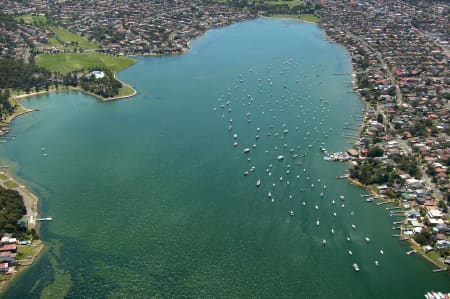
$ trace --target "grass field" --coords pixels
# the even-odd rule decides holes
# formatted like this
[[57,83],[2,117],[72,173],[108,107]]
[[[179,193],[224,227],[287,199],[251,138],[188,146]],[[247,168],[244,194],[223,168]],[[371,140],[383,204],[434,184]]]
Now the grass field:
[[134,90],[128,86],[124,85],[123,86],[123,87],[119,89],[119,95],[118,93],[117,97],[124,97],[129,96],[133,94]]
[[38,66],[45,68],[53,72],[58,72],[64,74],[73,71],[98,67],[101,68],[111,69],[113,72],[117,72],[135,63],[135,60],[124,57],[118,57],[97,53],[67,53],[63,54],[44,54],[36,57],[36,62]]
[[426,252],[426,256],[432,260],[438,265],[442,268],[445,268],[446,266],[442,261],[440,258],[439,252],[431,251],[427,253]]
[[[61,41],[64,43],[70,43],[72,42],[77,43],[77,46],[86,49],[96,49],[99,47],[95,43],[89,42],[86,38],[79,35],[71,32],[66,29],[60,27],[50,26],[49,28],[59,39]],[[51,41],[50,42],[49,40],[50,44],[55,44],[55,42],[59,42],[55,39]]]
[[11,189],[17,188],[18,186],[16,182],[10,180],[8,181],[7,181],[3,184],[7,187]]
[[30,24],[34,24],[38,26],[43,26],[47,24],[47,20],[46,16],[41,16],[43,15],[38,16],[26,15],[22,15],[24,16],[19,16],[15,18],[16,20],[20,22],[22,19],[24,23]]
[[290,1],[282,0],[276,1],[276,0],[274,1],[260,1],[262,2],[269,5],[288,5],[290,8],[297,5],[303,5],[305,4],[304,1],[298,1],[294,0]]

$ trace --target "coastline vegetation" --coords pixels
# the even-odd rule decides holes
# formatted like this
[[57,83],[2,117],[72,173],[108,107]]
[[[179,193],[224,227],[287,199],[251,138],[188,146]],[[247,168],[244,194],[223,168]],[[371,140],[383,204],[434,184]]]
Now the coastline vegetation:
[[28,92],[34,88],[42,89],[48,86],[51,75],[50,72],[32,63],[26,63],[21,60],[17,60],[10,58],[0,59],[0,90],[3,90],[2,94],[7,93],[7,89],[23,90],[24,92]]
[[92,73],[92,71],[99,71],[99,67],[85,72],[79,72],[75,71],[67,74],[63,77],[63,82],[65,86],[79,87],[86,92],[94,94],[103,98],[111,98],[115,96],[119,95],[119,91],[122,87],[122,83],[114,78],[114,75],[111,70],[103,69],[101,72],[103,76],[102,78],[96,78]]
[[0,186],[0,234],[2,235],[5,233],[11,233],[14,237],[19,238],[26,238],[33,235],[36,239],[37,235],[34,229],[28,230],[26,224],[20,221],[27,212],[24,204],[22,196],[15,190],[7,189]]
[[285,18],[301,20],[306,22],[315,23],[319,23],[321,19],[317,15],[311,14],[299,14],[295,15],[287,14],[275,14],[270,17],[279,18]]

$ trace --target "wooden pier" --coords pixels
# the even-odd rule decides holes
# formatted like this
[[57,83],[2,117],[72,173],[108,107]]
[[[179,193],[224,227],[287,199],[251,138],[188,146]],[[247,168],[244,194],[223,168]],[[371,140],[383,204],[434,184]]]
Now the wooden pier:
[[437,272],[441,272],[446,271],[449,269],[447,268],[443,268],[439,269],[435,269],[431,271],[435,273]]
[[377,206],[386,204],[391,203],[393,203],[393,201],[382,201],[384,202],[379,202],[378,201]]
[[51,221],[52,219],[52,217],[47,217],[43,218],[37,218],[36,221]]
[[392,212],[388,215],[393,216],[405,216],[404,212]]

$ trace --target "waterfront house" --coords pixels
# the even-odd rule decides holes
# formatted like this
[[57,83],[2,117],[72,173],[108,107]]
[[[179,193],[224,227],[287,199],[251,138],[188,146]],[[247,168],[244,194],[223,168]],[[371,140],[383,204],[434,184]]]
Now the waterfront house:
[[0,271],[1,273],[5,273],[8,272],[9,268],[9,264],[7,263],[1,263],[0,266]]
[[17,250],[17,245],[15,244],[8,244],[6,245],[5,245],[1,247],[0,248],[0,252],[7,252],[5,251],[16,252]]

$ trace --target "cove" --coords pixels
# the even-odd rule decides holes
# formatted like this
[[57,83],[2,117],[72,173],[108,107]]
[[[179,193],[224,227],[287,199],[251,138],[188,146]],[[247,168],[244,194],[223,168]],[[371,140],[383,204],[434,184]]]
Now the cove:
[[[258,19],[210,31],[193,42],[190,52],[180,56],[139,58],[139,63],[119,74],[119,78],[137,88],[138,94],[132,99],[103,103],[81,93],[52,94],[23,100],[25,106],[41,110],[18,118],[10,129],[18,138],[1,146],[0,155],[13,166],[15,174],[40,197],[40,213],[53,216],[53,221],[41,225],[41,236],[49,248],[35,265],[12,282],[4,294],[5,298],[63,297],[122,298],[174,297],[291,298],[402,298],[421,297],[428,290],[443,290],[448,284],[448,276],[431,272],[432,266],[417,257],[406,255],[407,247],[392,236],[392,219],[384,209],[367,203],[360,197],[365,191],[335,177],[344,173],[348,165],[323,161],[322,145],[330,152],[346,150],[350,146],[342,135],[345,123],[358,124],[353,117],[360,115],[364,105],[352,91],[350,58],[343,47],[329,42],[316,25],[276,19]],[[352,263],[358,263],[361,272],[354,272]],[[42,156],[41,147],[47,148],[48,156]]]

